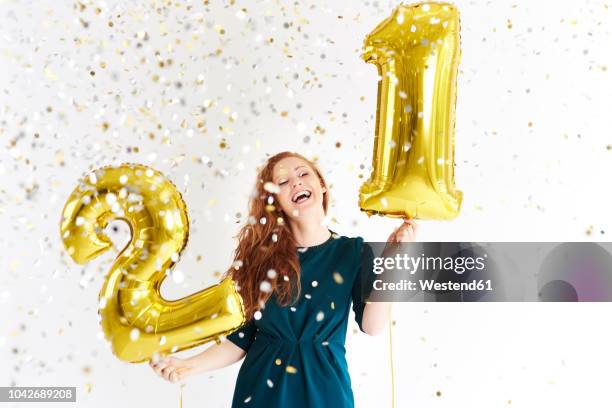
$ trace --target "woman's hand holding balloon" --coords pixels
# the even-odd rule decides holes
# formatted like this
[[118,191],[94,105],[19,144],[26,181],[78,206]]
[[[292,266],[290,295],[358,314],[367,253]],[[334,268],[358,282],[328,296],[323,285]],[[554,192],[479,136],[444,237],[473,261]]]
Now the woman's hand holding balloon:
[[175,383],[184,380],[194,369],[188,360],[172,357],[164,357],[166,358],[155,359],[151,360],[149,364],[156,373],[166,380]]

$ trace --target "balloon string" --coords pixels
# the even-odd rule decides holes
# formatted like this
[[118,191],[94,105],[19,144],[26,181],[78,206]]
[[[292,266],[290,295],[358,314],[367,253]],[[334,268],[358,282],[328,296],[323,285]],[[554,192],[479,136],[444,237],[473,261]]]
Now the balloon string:
[[395,408],[395,387],[394,374],[393,351],[393,332],[392,325],[391,308],[389,308],[389,360],[391,379],[391,396],[392,408]]
[[183,384],[181,384],[180,387],[180,393],[179,408],[183,408],[183,389],[185,385]]

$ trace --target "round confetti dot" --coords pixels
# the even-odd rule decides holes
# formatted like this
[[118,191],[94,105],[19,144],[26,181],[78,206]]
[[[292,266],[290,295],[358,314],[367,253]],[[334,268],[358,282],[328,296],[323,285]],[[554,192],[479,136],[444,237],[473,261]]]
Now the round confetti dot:
[[135,341],[139,339],[140,333],[139,329],[135,328],[133,329],[132,329],[130,333],[130,337],[131,341]]
[[107,204],[112,205],[116,203],[117,201],[117,197],[116,195],[112,193],[108,193],[107,195],[106,193],[105,202],[106,200]]
[[260,284],[260,291],[263,292],[267,293],[271,291],[272,287],[269,281],[262,281]]

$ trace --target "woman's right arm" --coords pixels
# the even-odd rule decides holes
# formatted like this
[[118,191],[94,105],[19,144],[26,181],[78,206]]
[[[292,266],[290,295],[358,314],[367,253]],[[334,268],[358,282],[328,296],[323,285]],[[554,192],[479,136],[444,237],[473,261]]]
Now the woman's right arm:
[[219,344],[215,344],[197,355],[184,359],[173,357],[162,358],[157,361],[151,360],[150,365],[156,373],[166,380],[173,382],[180,381],[191,375],[202,373],[225,367],[235,363],[241,360],[245,356],[246,352],[231,341],[225,341]]

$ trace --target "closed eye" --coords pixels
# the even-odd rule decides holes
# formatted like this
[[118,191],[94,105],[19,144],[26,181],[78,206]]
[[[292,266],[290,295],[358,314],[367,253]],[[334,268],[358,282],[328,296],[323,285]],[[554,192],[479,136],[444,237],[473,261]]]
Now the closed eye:
[[287,180],[283,180],[279,182],[278,185],[283,185],[287,183]]
[[304,173],[300,173],[300,177],[302,177],[309,174],[307,173],[309,172],[302,172]]

